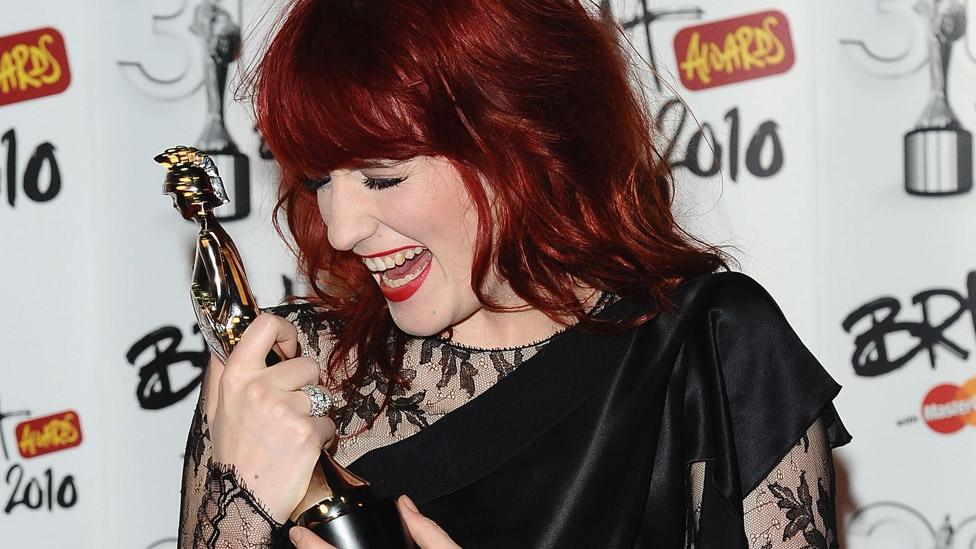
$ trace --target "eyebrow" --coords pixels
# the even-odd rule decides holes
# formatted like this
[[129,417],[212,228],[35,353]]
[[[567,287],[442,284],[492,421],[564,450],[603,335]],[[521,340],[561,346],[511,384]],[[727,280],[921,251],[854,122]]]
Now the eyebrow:
[[405,163],[405,161],[387,160],[370,160],[362,163],[358,168],[365,169],[389,168],[393,168]]

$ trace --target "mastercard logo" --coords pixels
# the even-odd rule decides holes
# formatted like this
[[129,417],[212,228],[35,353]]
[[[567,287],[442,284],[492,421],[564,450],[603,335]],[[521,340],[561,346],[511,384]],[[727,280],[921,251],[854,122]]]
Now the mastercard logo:
[[938,433],[949,434],[959,431],[967,425],[976,427],[976,378],[972,378],[962,385],[948,384],[939,385],[930,390],[923,400],[921,411],[921,417],[930,428]]

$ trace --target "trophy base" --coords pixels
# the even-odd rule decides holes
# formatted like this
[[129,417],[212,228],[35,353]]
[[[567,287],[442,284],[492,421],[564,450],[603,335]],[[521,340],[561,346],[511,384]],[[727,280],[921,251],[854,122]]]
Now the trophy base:
[[970,132],[961,128],[918,128],[906,134],[904,139],[905,157],[905,189],[908,194],[920,196],[941,196],[962,194],[970,191],[973,185],[973,160],[972,137]]
[[325,541],[340,549],[417,549],[415,542],[411,538],[395,504],[395,498],[386,498],[370,502],[370,503],[331,520],[319,522],[302,520],[305,516],[300,517],[298,523],[314,532]]

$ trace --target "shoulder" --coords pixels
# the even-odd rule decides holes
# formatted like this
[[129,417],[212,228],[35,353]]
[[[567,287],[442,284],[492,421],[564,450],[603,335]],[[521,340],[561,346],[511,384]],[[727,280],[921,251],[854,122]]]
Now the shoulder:
[[760,314],[781,313],[780,309],[771,295],[760,283],[748,275],[737,272],[716,272],[686,280],[675,289],[676,299],[685,306],[681,308],[687,311],[716,310]]
[[732,272],[710,274],[685,281],[675,292],[675,302],[678,319],[689,324],[689,336],[699,344],[706,344],[712,347],[722,364],[726,376],[734,375],[735,370],[755,375],[759,369],[765,377],[779,371],[792,376],[804,372],[817,377],[826,372],[795,332],[776,301],[759,282],[745,274]]
[[759,282],[747,275],[735,272],[721,272],[705,275],[684,281],[673,293],[676,314],[680,320],[699,319],[698,326],[706,323],[714,334],[720,337],[718,341],[728,345],[756,344],[765,343],[775,344],[798,339],[794,331],[777,302]]
[[724,272],[707,275],[686,281],[676,291],[674,297],[679,322],[685,322],[683,351],[678,360],[683,370],[689,372],[687,390],[691,394],[701,392],[689,401],[701,404],[702,408],[690,410],[693,416],[709,416],[711,403],[721,403],[721,414],[713,415],[728,421],[727,432],[737,449],[735,453],[744,493],[753,488],[789,450],[818,417],[822,417],[830,435],[831,445],[843,444],[849,437],[836,417],[831,403],[840,388],[792,328],[774,299],[759,282],[742,273]]

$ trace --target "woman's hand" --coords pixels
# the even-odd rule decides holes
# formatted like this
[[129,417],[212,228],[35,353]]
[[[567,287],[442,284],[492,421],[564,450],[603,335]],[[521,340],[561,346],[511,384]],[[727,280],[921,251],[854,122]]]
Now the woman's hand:
[[213,458],[217,463],[233,465],[251,493],[261,502],[276,521],[283,523],[305,495],[313,469],[323,448],[335,439],[335,424],[328,418],[309,417],[310,401],[307,395],[297,390],[305,384],[318,385],[320,380],[319,367],[313,359],[301,357],[284,361],[266,368],[265,357],[274,346],[288,356],[298,354],[297,331],[291,323],[275,315],[261,314],[252,322],[223,366],[217,361],[210,362],[216,371],[211,371],[206,403],[213,447]]
[[[411,536],[416,542],[420,549],[461,549],[435,522],[420,514],[415,504],[404,494],[397,501],[397,506]],[[324,541],[309,530],[302,527],[294,526],[289,532],[289,537],[297,549],[338,549],[332,545]]]

